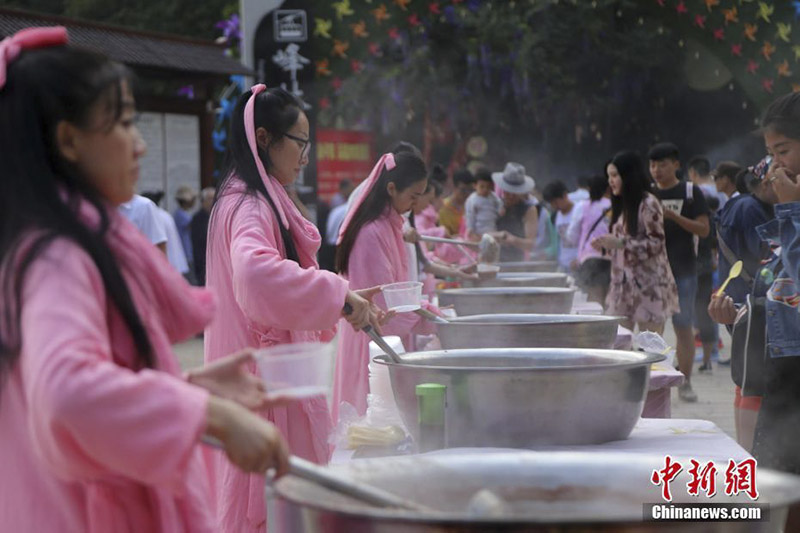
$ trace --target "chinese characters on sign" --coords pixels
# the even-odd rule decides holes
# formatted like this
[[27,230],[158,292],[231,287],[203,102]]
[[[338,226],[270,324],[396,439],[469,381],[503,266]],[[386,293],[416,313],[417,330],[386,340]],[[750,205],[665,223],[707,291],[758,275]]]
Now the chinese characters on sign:
[[[731,459],[728,462],[724,477],[725,484],[724,493],[728,496],[735,496],[741,493],[745,494],[752,500],[756,500],[758,496],[756,481],[756,469],[757,463],[755,459],[749,458],[738,463]],[[687,471],[691,479],[687,484],[688,495],[699,496],[702,491],[709,498],[716,494],[716,482],[717,470],[713,461],[703,464],[693,459],[691,459],[691,468]],[[662,488],[662,498],[671,503],[672,499],[670,484],[683,469],[683,465],[666,455],[664,468],[652,471],[651,480],[653,484]]]
[[328,201],[338,190],[339,182],[345,179],[357,184],[368,176],[374,163],[375,158],[372,147],[372,135],[366,132],[322,129],[316,131],[317,157],[317,171],[318,195],[321,200]]

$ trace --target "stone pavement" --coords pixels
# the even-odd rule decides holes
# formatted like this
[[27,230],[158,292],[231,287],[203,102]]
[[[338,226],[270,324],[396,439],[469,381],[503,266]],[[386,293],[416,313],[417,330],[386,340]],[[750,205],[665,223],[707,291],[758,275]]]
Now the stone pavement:
[[[681,401],[678,397],[676,388],[672,389],[672,418],[700,419],[709,420],[713,422],[727,434],[735,439],[735,429],[733,411],[734,385],[730,377],[730,366],[721,366],[714,362],[712,374],[700,374],[697,370],[699,363],[695,364],[692,380],[694,389],[699,397],[698,402],[691,404]],[[202,339],[195,338],[175,346],[176,352],[185,370],[202,364],[203,354]],[[730,338],[725,330],[721,327],[721,335],[723,339],[724,347],[720,352],[725,359],[729,357]],[[667,323],[665,334],[666,341],[674,346],[675,340],[671,325]],[[702,352],[698,348],[698,355]]]

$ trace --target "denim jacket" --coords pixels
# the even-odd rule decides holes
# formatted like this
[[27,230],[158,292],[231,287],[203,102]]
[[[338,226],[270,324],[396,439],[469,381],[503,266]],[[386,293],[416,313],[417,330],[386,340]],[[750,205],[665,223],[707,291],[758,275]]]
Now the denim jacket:
[[765,241],[780,245],[780,249],[776,251],[782,261],[782,268],[767,291],[766,312],[768,345],[770,356],[774,358],[800,356],[800,295],[797,290],[800,285],[800,201],[775,206],[776,219],[758,227],[759,233]]

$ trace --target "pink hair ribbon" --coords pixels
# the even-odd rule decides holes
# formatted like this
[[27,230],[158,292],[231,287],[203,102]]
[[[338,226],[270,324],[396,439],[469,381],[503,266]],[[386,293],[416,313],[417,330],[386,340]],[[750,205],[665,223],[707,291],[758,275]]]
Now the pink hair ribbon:
[[257,95],[266,90],[265,84],[256,84],[251,89],[252,94],[245,106],[244,113],[244,122],[247,140],[256,164],[259,173],[266,188],[268,193],[272,199],[281,222],[285,228],[289,229],[289,223],[280,201],[280,197],[276,187],[280,187],[271,176],[268,175],[259,156],[256,138],[254,115],[255,100]]
[[22,50],[48,47],[67,44],[68,36],[66,28],[62,26],[56,26],[54,27],[40,27],[28,28],[21,30],[13,35],[0,41],[0,89],[4,88],[7,78],[7,69],[9,64],[16,59]]
[[346,215],[341,225],[339,234],[337,240],[337,245],[340,244],[347,228],[355,214],[374,187],[380,176],[384,167],[388,170],[394,169],[396,165],[395,159],[393,153],[386,153],[379,159],[366,180],[365,185],[359,196],[348,210]]

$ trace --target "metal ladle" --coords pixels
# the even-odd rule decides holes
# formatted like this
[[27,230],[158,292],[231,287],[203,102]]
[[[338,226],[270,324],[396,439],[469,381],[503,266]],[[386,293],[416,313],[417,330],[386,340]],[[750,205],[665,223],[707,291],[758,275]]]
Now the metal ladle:
[[[361,331],[367,334],[384,352],[395,364],[402,364],[403,362],[401,358],[383,338],[382,336],[369,325],[362,327]],[[353,312],[353,308],[348,302],[344,306],[343,311],[346,316]]]
[[[350,478],[339,476],[328,469],[293,455],[289,456],[289,473],[293,475],[331,490],[374,506],[431,513],[433,511],[426,507],[367,484],[361,483]],[[224,450],[222,443],[215,438],[206,435],[201,438],[202,443],[217,449]]]
[[481,238],[481,242],[476,242],[454,239],[426,236],[419,236],[419,240],[427,242],[451,244],[459,246],[464,246],[479,249],[479,262],[486,263],[496,263],[499,258],[499,245],[494,237],[489,234],[484,234]]

